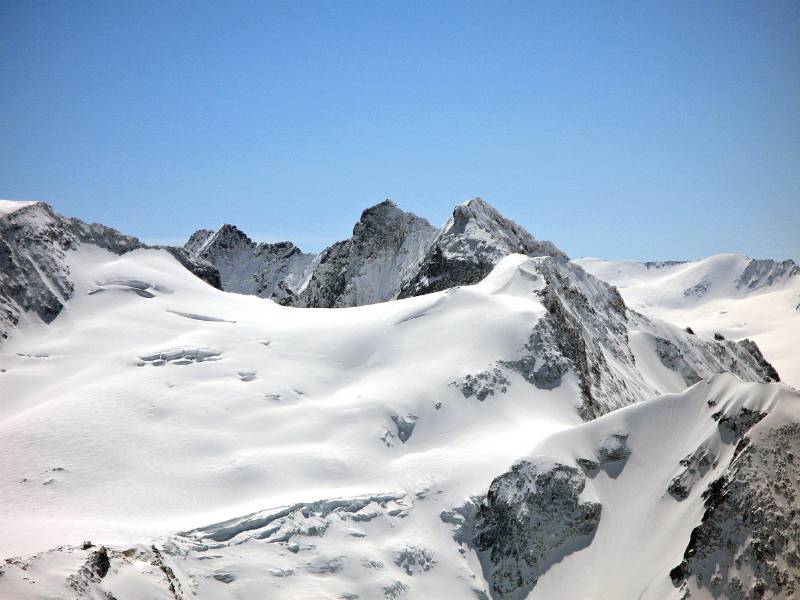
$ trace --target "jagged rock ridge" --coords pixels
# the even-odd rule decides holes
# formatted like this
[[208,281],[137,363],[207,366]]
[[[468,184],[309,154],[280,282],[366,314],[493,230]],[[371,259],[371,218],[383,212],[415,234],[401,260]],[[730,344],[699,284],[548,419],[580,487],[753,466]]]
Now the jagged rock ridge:
[[185,246],[186,250],[210,261],[220,269],[224,289],[272,298],[283,304],[305,307],[340,307],[357,306],[428,293],[456,286],[476,283],[486,276],[501,258],[513,253],[567,257],[551,242],[537,240],[520,226],[501,215],[479,197],[456,207],[452,216],[441,230],[437,230],[425,219],[399,209],[393,201],[387,200],[365,210],[354,227],[352,237],[331,245],[315,257],[301,253],[288,242],[278,245],[256,245],[235,227],[227,224],[214,234],[206,229],[196,231]]
[[279,285],[292,288],[297,286],[304,271],[313,259],[313,255],[304,253],[291,242],[267,243],[256,243],[235,226],[226,223],[215,232],[208,230],[200,230],[194,233],[184,247],[186,251],[215,265],[219,271],[223,289],[230,292],[256,295],[260,297],[280,297]]

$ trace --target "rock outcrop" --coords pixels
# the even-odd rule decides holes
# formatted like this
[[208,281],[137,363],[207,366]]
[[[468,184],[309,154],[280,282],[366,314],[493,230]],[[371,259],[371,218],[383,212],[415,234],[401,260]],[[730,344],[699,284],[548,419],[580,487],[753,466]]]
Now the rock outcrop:
[[190,253],[208,260],[219,269],[224,290],[271,298],[282,304],[304,307],[342,307],[357,306],[434,292],[456,286],[476,283],[485,277],[502,257],[515,253],[567,257],[553,243],[536,239],[519,225],[501,215],[483,200],[477,198],[455,207],[452,216],[440,231],[425,219],[401,210],[389,199],[364,211],[354,227],[352,237],[335,243],[315,256],[303,253],[288,241],[278,244],[256,244],[233,225],[225,225],[215,232],[205,229],[195,232],[184,247]]
[[425,219],[401,210],[389,199],[363,211],[351,238],[337,243],[324,250],[314,261],[307,281],[300,290],[296,305],[312,307],[337,307],[356,306],[386,301],[398,297],[402,283],[413,276],[436,235],[436,229]]
[[442,290],[459,285],[467,285],[476,283],[484,278],[502,257],[515,253],[531,256],[550,256],[567,257],[551,242],[538,240],[516,223],[504,217],[482,199],[476,198],[454,208],[452,216],[437,235],[415,275],[403,284],[398,297],[409,297]]
[[267,243],[256,243],[235,226],[226,223],[215,232],[208,230],[200,230],[194,233],[184,247],[189,254],[209,262],[215,266],[219,272],[223,289],[230,292],[255,295],[261,297],[283,299],[287,294],[281,290],[297,288],[305,270],[314,258],[311,254],[304,253],[291,242]]
[[497,598],[524,598],[536,584],[538,579],[552,564],[589,543],[600,522],[602,508],[599,503],[581,501],[580,496],[586,484],[585,475],[577,468],[559,463],[531,462],[526,460],[515,464],[512,469],[494,480],[483,503],[478,507],[475,523],[474,547],[483,555],[484,574]]
[[762,419],[763,413],[749,411],[745,414],[720,422],[720,430],[726,429],[736,447],[734,458],[722,475],[710,483],[702,495],[705,507],[701,523],[693,531],[682,562],[669,573],[674,584],[684,592],[684,598],[707,597],[752,600],[760,598],[794,598],[800,591],[800,470],[800,422],[788,422],[772,424],[767,420],[755,432],[747,434]]

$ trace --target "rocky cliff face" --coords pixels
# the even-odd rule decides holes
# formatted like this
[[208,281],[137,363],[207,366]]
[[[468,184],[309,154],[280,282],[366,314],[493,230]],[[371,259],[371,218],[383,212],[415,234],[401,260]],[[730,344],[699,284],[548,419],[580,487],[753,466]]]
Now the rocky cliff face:
[[416,274],[403,284],[399,297],[415,296],[445,289],[458,285],[468,285],[482,280],[500,259],[510,254],[516,253],[532,256],[567,256],[551,242],[537,240],[522,227],[501,215],[483,199],[477,198],[456,207],[452,216],[440,231],[427,253]]
[[183,248],[192,255],[212,263],[219,271],[223,289],[230,292],[256,295],[260,297],[271,298],[281,295],[280,284],[290,289],[298,285],[302,274],[313,258],[311,254],[302,253],[295,245],[289,242],[271,243],[256,243],[235,226],[226,223],[215,232],[204,229],[194,233]]
[[720,597],[751,600],[761,598],[794,598],[800,591],[800,465],[797,459],[800,448],[800,421],[777,418],[768,419],[761,427],[755,427],[768,414],[744,409],[734,418],[717,415],[720,429],[736,447],[734,458],[721,475],[708,484],[702,495],[705,510],[700,524],[693,530],[682,561],[670,573],[673,584],[683,592],[683,598]]
[[[728,375],[707,380],[682,394],[642,403],[630,411],[612,413],[559,437],[554,437],[493,481],[485,495],[471,497],[465,504],[441,513],[442,520],[455,526],[453,539],[475,552],[494,599],[519,599],[531,597],[620,597],[660,598],[676,596],[685,599],[720,599],[795,598],[800,588],[800,510],[798,454],[800,450],[800,396],[786,387],[742,384]],[[682,561],[666,575],[675,548],[685,548]],[[558,572],[540,589],[543,576],[553,571]],[[618,577],[607,568],[624,563]],[[586,584],[572,577],[587,574]],[[664,521],[674,523],[675,529],[663,528]]]
[[331,245],[315,257],[302,253],[290,243],[257,245],[233,225],[225,225],[216,233],[206,229],[195,232],[185,246],[186,250],[213,263],[220,271],[224,290],[272,298],[283,304],[307,307],[339,307],[358,306],[429,293],[456,286],[476,283],[486,276],[500,259],[512,253],[519,253],[531,256],[567,256],[550,242],[537,240],[520,226],[501,215],[483,200],[476,198],[456,207],[452,216],[441,230],[437,230],[425,219],[401,210],[389,199],[364,211],[354,227],[352,237]]
[[399,209],[392,201],[387,200],[364,211],[353,229],[353,235],[350,239],[334,244],[319,255],[312,266],[310,278],[300,291],[295,305],[317,307],[337,307],[356,306],[391,300],[398,296],[402,282],[413,276],[436,234],[436,229],[424,219]]
[[527,276],[539,282],[540,288],[536,292],[547,312],[533,324],[527,342],[515,356],[502,358],[484,372],[472,374],[456,383],[465,395],[492,396],[509,384],[510,372],[519,373],[527,382],[540,389],[556,389],[569,374],[576,375],[581,393],[578,411],[585,420],[590,420],[619,408],[654,397],[659,394],[659,384],[650,379],[638,363],[631,340],[634,336],[642,340],[639,359],[649,363],[651,355],[666,369],[677,374],[679,390],[717,373],[732,373],[746,381],[769,382],[779,381],[779,375],[751,340],[734,341],[690,334],[682,329],[652,320],[628,308],[616,288],[590,275],[579,266],[560,256],[543,256],[528,262]]
[[[148,247],[135,238],[99,224],[89,224],[75,218],[66,218],[56,213],[45,202],[30,203],[6,203],[12,207],[0,213],[0,336],[7,337],[10,330],[29,314],[48,324],[61,312],[64,304],[73,294],[73,286],[66,260],[66,253],[77,248],[81,244],[90,244],[120,255],[135,249]],[[219,279],[213,265],[193,257],[181,249],[168,249],[185,267],[210,284],[219,286]]]

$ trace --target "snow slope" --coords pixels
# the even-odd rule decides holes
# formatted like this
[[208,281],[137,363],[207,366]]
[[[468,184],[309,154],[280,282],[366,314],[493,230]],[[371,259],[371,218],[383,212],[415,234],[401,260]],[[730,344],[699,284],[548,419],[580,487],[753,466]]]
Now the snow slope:
[[691,327],[695,332],[709,335],[718,332],[730,339],[750,338],[756,342],[765,356],[775,367],[783,380],[800,389],[800,352],[797,347],[800,336],[800,268],[791,261],[756,260],[741,255],[721,254],[697,261],[680,262],[642,263],[631,261],[611,261],[591,258],[579,259],[575,262],[594,275],[616,286],[630,307],[645,314],[674,323],[682,327]]
[[[517,352],[544,308],[531,290],[542,283],[517,277],[519,256],[478,286],[375,306],[336,310],[286,308],[258,298],[219,292],[191,275],[165,251],[141,249],[119,256],[87,244],[69,255],[75,293],[59,317],[48,326],[24,327],[2,346],[0,379],[4,400],[0,409],[0,437],[4,459],[0,465],[2,554],[26,552],[88,536],[114,541],[134,541],[143,534],[183,528],[285,502],[398,489],[416,490],[444,480],[453,497],[461,497],[524,452],[533,439],[580,421],[575,408],[576,384],[569,374],[558,389],[538,393],[514,373],[507,392],[484,402],[466,398],[452,381]],[[415,421],[412,437],[402,443],[394,417]]]
[[[414,495],[400,491],[313,502],[295,503],[157,539],[152,543],[102,547],[69,546],[6,562],[0,590],[15,598],[53,598],[77,592],[95,597],[166,599],[183,598],[489,598],[632,598],[652,599],[705,598],[791,598],[800,588],[800,575],[790,557],[797,555],[800,538],[776,530],[775,516],[786,533],[800,529],[796,490],[800,480],[800,465],[765,469],[763,459],[783,443],[783,451],[800,452],[800,394],[781,384],[748,384],[722,374],[678,394],[668,394],[542,438],[528,455],[492,483],[487,497],[484,485],[464,504],[439,510],[452,500],[445,480],[430,479]],[[748,520],[746,515],[760,513],[774,517]]]
[[4,200],[0,200],[0,215],[4,216],[30,205],[36,204],[36,201],[22,201]]
[[[253,296],[221,292],[192,274],[173,251],[139,246],[136,240],[97,226],[63,221],[48,210],[30,213],[48,227],[30,255],[28,239],[6,238],[9,251],[47,286],[53,278],[37,266],[50,263],[67,289],[50,321],[23,319],[0,346],[0,551],[0,598],[246,598],[430,598],[519,597],[566,598],[595,597],[587,582],[606,575],[604,596],[676,597],[709,574],[720,528],[738,508],[721,499],[706,519],[701,496],[720,475],[744,489],[731,498],[772,497],[746,470],[732,471],[735,456],[750,457],[744,434],[772,449],[772,428],[797,423],[797,394],[778,384],[744,383],[726,371],[750,381],[771,381],[774,375],[752,345],[696,335],[628,309],[617,291],[562,256],[495,255],[492,245],[467,246],[466,262],[491,271],[481,282],[405,299],[344,309],[292,308]],[[791,488],[796,476],[761,458],[758,471]],[[682,474],[701,446],[714,454],[714,466]],[[760,581],[763,559],[733,572],[750,586]],[[608,576],[619,562],[631,561],[642,573]],[[503,225],[474,202],[464,210]],[[529,514],[542,521],[547,538],[530,529]],[[768,417],[750,424],[742,407]],[[783,452],[795,452],[796,441],[788,431]],[[768,505],[768,512],[794,516],[793,511]],[[767,536],[794,526],[770,524]],[[49,231],[66,242],[52,250]],[[689,555],[690,533],[703,526]],[[787,569],[777,558],[769,568]]]

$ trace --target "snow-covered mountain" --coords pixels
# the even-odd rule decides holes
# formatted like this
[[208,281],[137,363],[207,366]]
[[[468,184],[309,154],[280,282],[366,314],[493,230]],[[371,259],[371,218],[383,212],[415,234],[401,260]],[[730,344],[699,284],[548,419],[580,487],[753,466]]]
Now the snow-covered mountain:
[[708,335],[716,333],[734,340],[748,338],[754,340],[785,381],[800,389],[800,352],[797,347],[800,336],[800,268],[792,260],[778,261],[749,258],[743,255],[721,254],[697,261],[642,263],[630,261],[612,261],[589,258],[576,260],[585,270],[617,287],[628,305],[635,310]]
[[[207,265],[202,247],[215,262],[234,248],[255,266],[254,248],[229,228],[196,234],[184,253],[119,241],[72,232],[61,217],[48,217],[40,227],[26,207],[9,206],[4,216],[30,229],[24,238],[2,236],[19,265],[24,255],[47,287],[58,272],[71,287],[54,319],[20,318],[0,347],[0,554],[0,598],[478,598],[789,598],[798,591],[798,466],[794,457],[800,449],[800,399],[751,342],[694,332],[631,309],[619,291],[478,201],[470,201],[439,232],[388,202],[366,210],[350,239],[329,249],[328,273],[317,256],[305,269],[308,280],[287,291],[292,303],[355,307],[344,309],[300,308],[215,288],[193,274],[175,256],[192,255],[195,265]],[[70,245],[52,244],[52,229],[72,235]],[[25,241],[40,231],[35,253]],[[320,285],[306,292],[314,273]]]
[[200,230],[194,233],[184,247],[187,252],[211,263],[218,269],[223,289],[230,292],[254,295],[267,298],[279,298],[281,294],[281,284],[293,288],[298,286],[305,270],[314,258],[312,254],[303,253],[292,242],[266,243],[255,243],[245,234],[233,225],[225,224],[215,232],[208,230]]
[[427,220],[401,210],[389,199],[364,211],[355,227],[351,238],[333,245],[322,252],[314,261],[304,281],[297,290],[299,296],[293,304],[298,306],[319,307],[337,307],[358,306],[391,300],[398,296],[402,283],[414,275],[436,235],[436,229],[429,224]]
[[303,307],[342,307],[359,306],[476,283],[486,276],[500,259],[513,253],[535,256],[567,256],[550,242],[537,240],[520,226],[504,217],[479,197],[455,207],[452,218],[438,231],[425,219],[399,209],[393,201],[387,200],[365,210],[354,227],[352,237],[334,244],[315,257],[302,253],[290,243],[257,245],[234,226],[225,225],[215,233],[205,229],[195,232],[185,246],[186,250],[214,264],[221,273],[223,290],[251,294],[274,299],[282,304]]
[[[68,265],[68,253],[83,244],[95,246],[120,255],[137,248],[148,247],[135,238],[99,224],[88,224],[78,219],[61,217],[44,202],[19,202],[0,200],[0,338],[8,338],[9,331],[22,320],[49,323],[59,315],[66,301],[72,296],[74,289]],[[189,270],[212,285],[220,287],[219,276],[212,265],[180,249],[166,248],[170,253]]]

